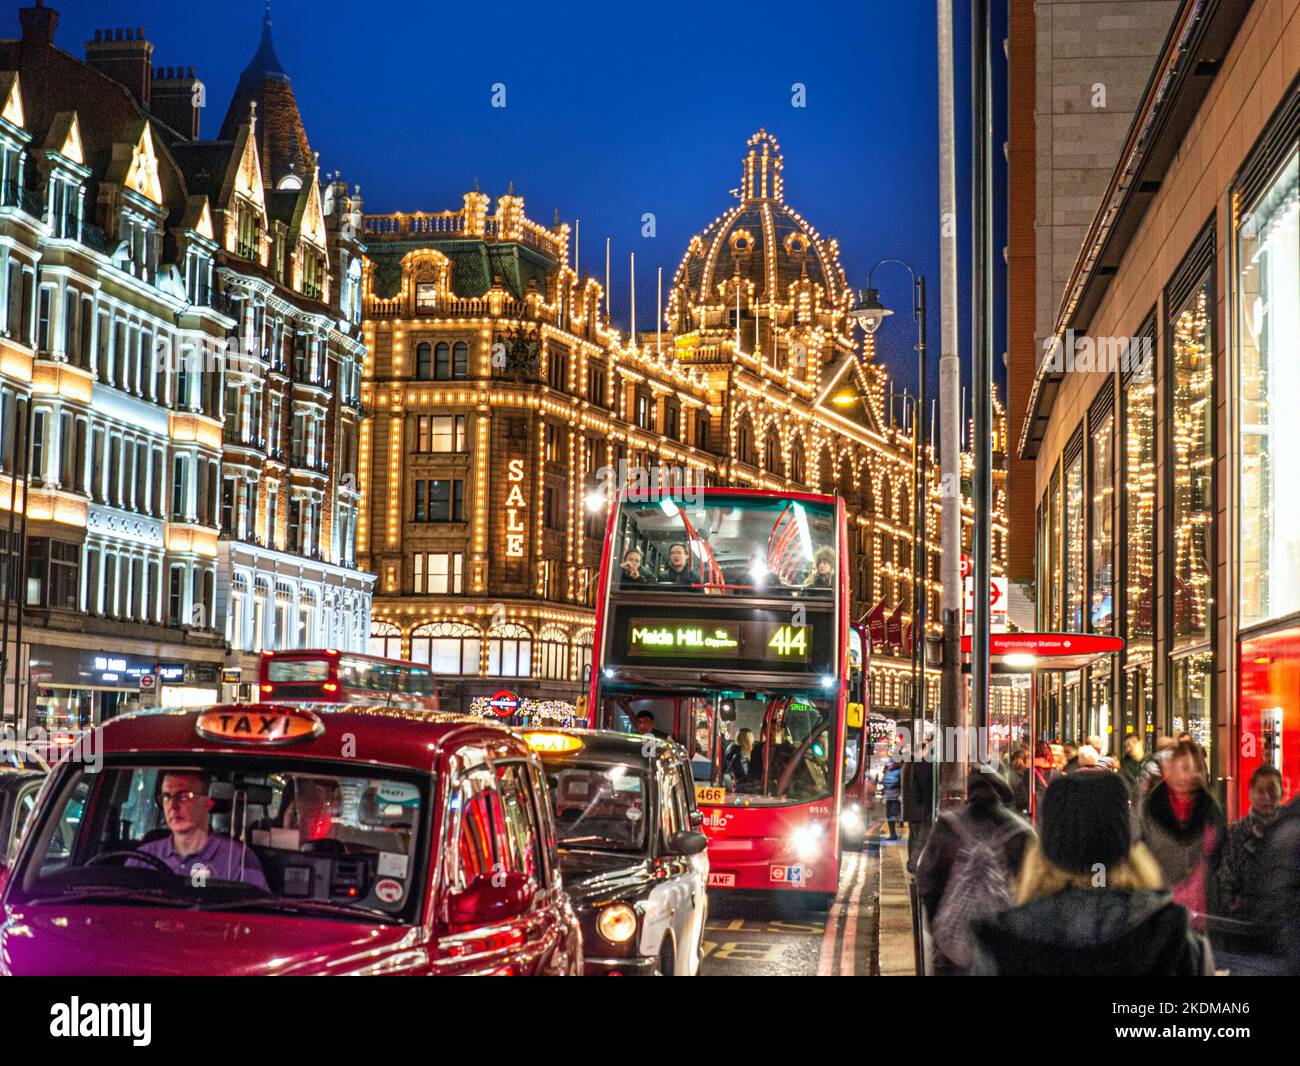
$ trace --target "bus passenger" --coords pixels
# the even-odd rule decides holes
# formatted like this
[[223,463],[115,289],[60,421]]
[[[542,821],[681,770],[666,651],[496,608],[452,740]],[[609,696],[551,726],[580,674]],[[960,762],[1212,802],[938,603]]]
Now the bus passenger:
[[668,555],[668,566],[661,573],[659,579],[660,584],[690,589],[694,583],[689,564],[689,552],[685,544],[679,542],[671,545]]
[[813,567],[806,582],[806,587],[810,589],[832,591],[835,583],[835,552],[830,546],[822,546],[815,554]]
[[651,577],[642,570],[643,560],[642,552],[636,548],[631,548],[626,552],[620,567],[622,574],[620,581],[621,585],[638,584],[651,584]]

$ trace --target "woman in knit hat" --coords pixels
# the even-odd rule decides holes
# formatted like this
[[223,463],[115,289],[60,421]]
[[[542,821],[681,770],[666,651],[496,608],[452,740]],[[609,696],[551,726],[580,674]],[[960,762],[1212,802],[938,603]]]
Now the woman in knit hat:
[[1132,843],[1128,790],[1117,774],[1092,772],[1069,775],[1052,782],[1045,793],[1040,814],[1040,838],[1026,855],[1018,886],[1018,906],[973,923],[973,975],[1020,975],[1189,976],[1214,974],[1209,944],[1190,928],[1187,911],[1161,889],[1161,872],[1145,845]]

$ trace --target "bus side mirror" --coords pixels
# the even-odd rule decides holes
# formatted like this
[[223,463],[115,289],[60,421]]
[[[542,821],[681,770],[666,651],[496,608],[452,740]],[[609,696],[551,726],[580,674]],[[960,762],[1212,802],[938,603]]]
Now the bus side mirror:
[[736,711],[734,703],[729,700],[725,700],[720,704],[718,716],[721,721],[728,722],[736,722]]
[[704,815],[699,809],[695,809],[690,812],[688,821],[692,828],[697,828],[704,823]]

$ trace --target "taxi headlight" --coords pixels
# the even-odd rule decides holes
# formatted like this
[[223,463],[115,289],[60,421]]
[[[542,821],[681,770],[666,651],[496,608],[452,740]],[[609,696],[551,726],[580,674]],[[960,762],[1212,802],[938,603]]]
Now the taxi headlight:
[[638,922],[635,910],[627,903],[614,903],[602,909],[597,916],[597,929],[601,936],[613,943],[625,943],[636,934]]

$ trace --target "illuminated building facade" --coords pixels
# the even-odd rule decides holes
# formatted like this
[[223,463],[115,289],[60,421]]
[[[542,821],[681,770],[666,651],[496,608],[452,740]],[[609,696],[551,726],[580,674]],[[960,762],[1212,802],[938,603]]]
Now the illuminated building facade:
[[[606,513],[587,511],[583,499],[603,468],[658,470],[676,483],[799,489],[844,495],[850,512],[855,617],[865,618],[876,604],[909,620],[912,584],[912,426],[873,356],[870,338],[854,340],[847,314],[853,302],[835,241],[824,238],[783,201],[781,152],[772,136],[760,131],[746,147],[741,200],[691,241],[674,278],[662,333],[620,334],[605,317],[603,285],[573,271],[569,225],[542,226],[526,217],[522,197],[466,193],[461,210],[366,216],[364,313],[367,356],[361,449],[360,563],[378,575],[371,650],[427,661],[441,678],[445,704],[458,708],[505,687],[537,700],[571,700],[584,691],[590,663],[594,599]],[[873,703],[887,710],[907,707],[908,653],[896,646],[873,655]],[[931,580],[937,580],[939,500],[936,476],[930,489]],[[835,400],[820,395],[834,370],[845,370]],[[938,588],[931,588],[930,618],[938,619]],[[997,552],[1005,546],[1005,524],[1000,519]]]
[[21,683],[17,704],[32,724],[77,728],[137,704],[139,674],[158,671],[165,700],[180,701],[217,693],[224,645],[215,623],[222,426],[220,366],[212,360],[232,322],[212,296],[216,237],[208,202],[190,191],[166,144],[171,131],[148,107],[151,45],[133,31],[97,34],[83,63],[52,44],[58,13],[39,5],[21,10],[22,39],[0,42],[0,476],[6,710],[15,715],[13,677]]
[[[357,469],[364,349],[360,328],[362,247],[359,242],[361,200],[336,175],[322,184],[288,77],[275,54],[268,16],[256,54],[242,74],[216,141],[178,140],[171,147],[193,193],[208,197],[216,242],[214,283],[235,322],[225,364],[217,615],[230,648],[229,664],[241,667],[245,687],[255,681],[257,652],[319,646],[362,651],[368,645],[370,601],[374,578],[356,567],[355,542],[358,512]],[[158,71],[182,92],[193,93],[193,73]]]
[[[1300,517],[1287,491],[1300,455],[1300,382],[1294,354],[1300,347],[1300,97],[1293,59],[1300,37],[1300,14],[1269,3],[1221,8],[1203,18],[1195,3],[1182,3],[1106,192],[1064,291],[1054,328],[1059,347],[1039,368],[1023,419],[1020,453],[1037,468],[1039,623],[1044,628],[1118,634],[1127,644],[1117,661],[1038,685],[1040,725],[1059,737],[1109,731],[1113,749],[1125,734],[1190,734],[1208,750],[1213,785],[1232,813],[1245,814],[1249,776],[1264,762],[1280,769],[1288,798],[1300,783]],[[1202,56],[1215,58],[1209,75],[1191,76]]]

